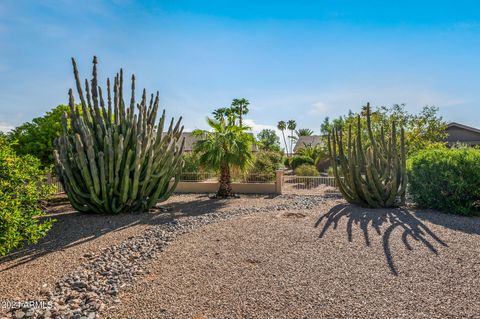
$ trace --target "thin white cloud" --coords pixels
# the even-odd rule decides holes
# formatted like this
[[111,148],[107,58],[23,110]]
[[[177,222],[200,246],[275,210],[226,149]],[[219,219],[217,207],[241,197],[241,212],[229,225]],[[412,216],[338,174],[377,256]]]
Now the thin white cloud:
[[0,132],[8,133],[10,131],[14,129],[14,126],[8,123],[4,122],[0,122]]
[[252,132],[256,135],[257,134],[264,129],[269,129],[274,130],[279,138],[281,135],[281,131],[276,128],[276,127],[272,125],[256,123],[254,120],[250,119],[244,119],[243,122],[245,126],[248,126],[252,128]]
[[311,107],[309,111],[310,114],[315,115],[327,116],[329,110],[328,106],[324,103],[320,101],[312,104]]

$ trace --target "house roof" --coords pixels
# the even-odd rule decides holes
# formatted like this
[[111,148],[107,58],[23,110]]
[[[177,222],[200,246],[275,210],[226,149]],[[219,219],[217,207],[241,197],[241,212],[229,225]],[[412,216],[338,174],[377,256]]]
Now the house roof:
[[461,128],[462,129],[477,133],[480,133],[480,129],[479,129],[462,124],[456,122],[452,122],[447,125],[447,129],[453,127]]
[[297,140],[297,141],[293,150],[293,152],[296,152],[301,149],[307,146],[311,146],[322,145],[323,141],[322,140],[322,136],[320,135],[312,135],[310,136],[300,136]]
[[[184,151],[187,152],[192,152],[194,148],[195,143],[203,138],[200,136],[195,136],[190,132],[183,132],[179,140],[180,143],[183,137],[184,139],[185,137]],[[257,151],[257,147],[255,143],[254,143],[252,147],[253,152]],[[254,136],[253,133],[247,133],[249,134],[253,136]]]
[[449,123],[446,130],[448,135],[445,141],[449,144],[452,145],[456,143],[460,143],[472,146],[476,145],[480,145],[480,129],[479,129],[458,123],[454,122]]

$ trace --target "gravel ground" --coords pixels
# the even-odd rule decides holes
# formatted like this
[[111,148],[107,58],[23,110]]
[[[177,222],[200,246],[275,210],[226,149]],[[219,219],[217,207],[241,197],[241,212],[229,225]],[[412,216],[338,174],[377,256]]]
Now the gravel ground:
[[431,212],[408,211],[403,209],[371,210],[346,205],[340,200],[329,200],[309,209],[302,208],[251,215],[205,226],[177,238],[164,252],[147,264],[148,274],[120,293],[121,303],[108,310],[105,315],[110,318],[370,318],[480,318],[480,218],[467,218]]
[[[114,296],[122,283],[116,281],[122,275],[128,280],[141,273],[136,265],[151,257],[173,238],[172,232],[184,231],[182,225],[174,221],[199,217],[206,213],[222,216],[234,207],[246,207],[255,206],[255,211],[266,205],[284,203],[285,199],[277,197],[247,196],[234,200],[210,200],[207,196],[191,195],[176,195],[161,204],[160,208],[150,213],[113,216],[83,214],[73,211],[64,197],[56,198],[49,208],[49,217],[56,218],[57,222],[47,236],[38,243],[0,259],[0,314],[5,314],[6,306],[11,305],[12,301],[51,300],[55,302],[54,309],[60,308],[61,312],[46,312],[54,318],[56,313],[64,317],[71,317],[70,304],[73,299],[73,306],[87,313],[94,307],[95,312],[103,307],[103,293],[113,292],[109,297]],[[80,287],[86,282],[99,279],[91,273],[104,272],[106,267],[109,271],[102,277],[108,277],[107,285],[103,285],[99,291],[95,290],[100,296],[86,295],[93,290]],[[30,307],[24,307],[16,313],[12,313],[14,317],[39,317],[40,311],[32,312]],[[127,252],[132,255],[136,262],[129,263],[117,256]],[[120,261],[127,272],[123,273],[111,265]],[[94,301],[88,308],[83,299]],[[102,291],[113,286],[114,290]],[[242,208],[234,208],[243,212]],[[80,317],[78,312],[75,317]],[[147,237],[148,243],[144,242]]]
[[0,265],[0,300],[43,300],[53,303],[53,309],[42,310],[25,307],[10,312],[7,316],[15,318],[62,318],[90,319],[99,318],[422,318],[480,318],[480,275],[479,249],[480,218],[465,218],[436,213],[402,210],[368,210],[347,205],[333,195],[320,197],[304,196],[257,197],[247,196],[232,200],[215,200],[193,195],[174,196],[155,212],[111,217],[85,215],[73,212],[61,201],[51,208],[51,214],[58,216],[59,221],[46,238],[38,244],[4,258]]

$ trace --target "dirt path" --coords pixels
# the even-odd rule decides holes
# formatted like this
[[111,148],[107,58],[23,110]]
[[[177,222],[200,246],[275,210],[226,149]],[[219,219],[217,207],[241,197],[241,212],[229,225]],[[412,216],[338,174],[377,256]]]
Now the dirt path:
[[404,210],[368,210],[357,208],[333,200],[324,206],[313,210],[264,213],[206,226],[181,236],[149,264],[149,273],[120,295],[121,303],[104,313],[109,318],[364,318],[480,318],[480,218],[466,218],[430,212],[411,212]]

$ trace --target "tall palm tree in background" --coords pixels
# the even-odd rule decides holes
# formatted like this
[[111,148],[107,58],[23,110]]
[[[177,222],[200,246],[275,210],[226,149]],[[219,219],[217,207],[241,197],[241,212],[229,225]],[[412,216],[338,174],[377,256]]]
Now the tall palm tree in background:
[[293,145],[294,131],[296,128],[296,124],[295,120],[288,120],[287,124],[287,128],[290,130],[291,134],[289,137],[290,139],[290,147],[291,155],[293,152]]
[[242,127],[243,125],[243,115],[246,115],[249,111],[248,107],[250,103],[247,99],[243,98],[239,99],[235,98],[232,102],[231,107],[234,112],[238,114],[239,120],[239,126]]
[[229,108],[222,107],[222,108],[215,109],[212,113],[214,119],[219,120],[225,117],[229,117],[233,111]]
[[207,117],[207,123],[213,131],[200,130],[198,129],[193,131],[193,135],[202,138],[194,144],[194,153],[199,154],[199,161],[204,167],[214,169],[220,171],[219,184],[219,188],[217,192],[217,196],[223,198],[230,197],[234,195],[231,184],[231,168],[237,168],[244,171],[252,162],[252,145],[254,141],[253,136],[245,132],[251,128],[236,126],[236,115],[230,116],[223,116],[218,119],[214,119]]
[[287,154],[287,156],[289,152],[288,147],[285,136],[284,132],[286,128],[286,124],[285,121],[279,121],[277,125],[277,129],[279,129],[282,133],[285,146],[285,151]]

